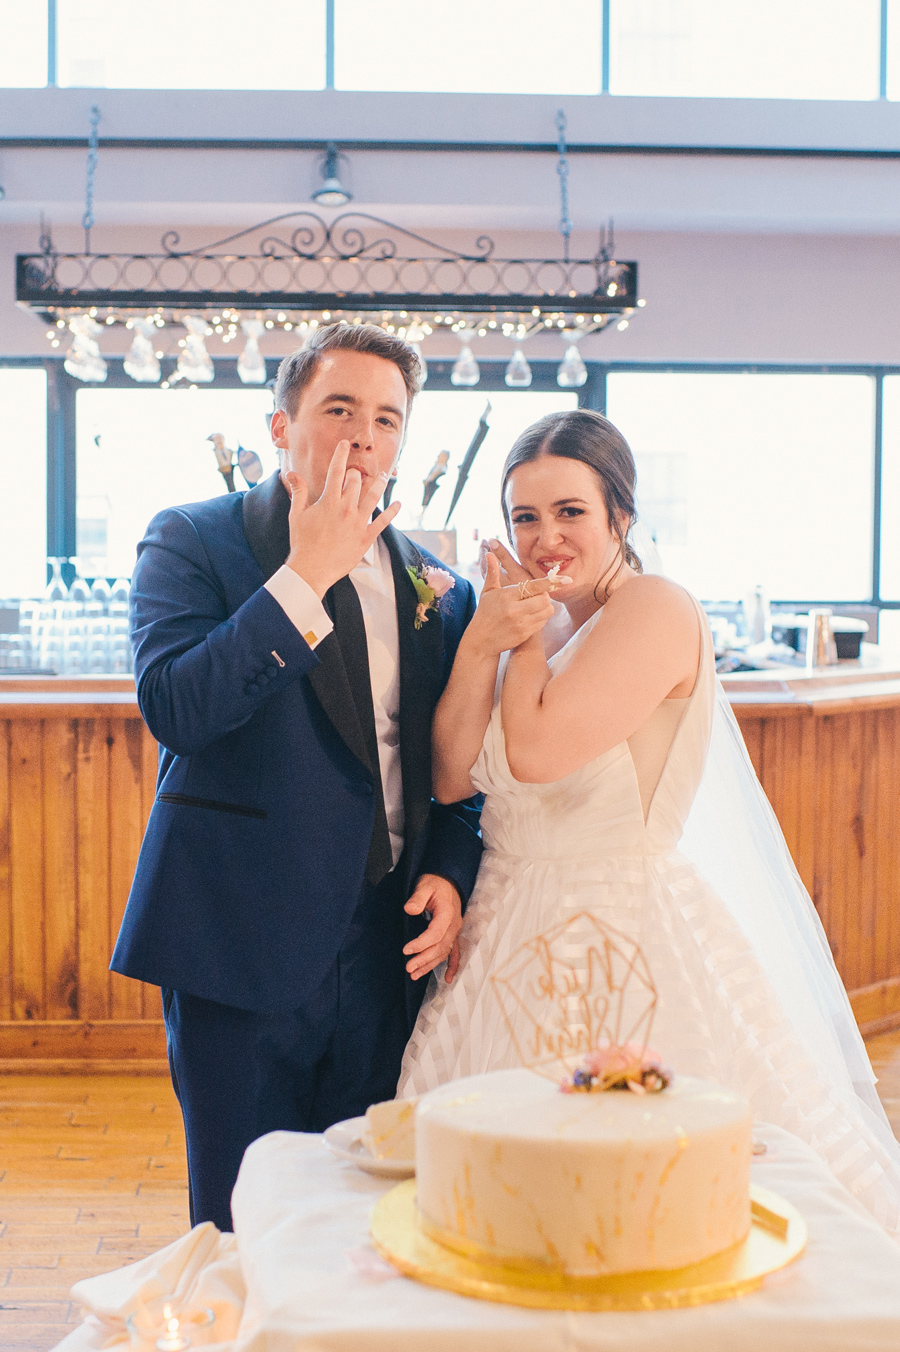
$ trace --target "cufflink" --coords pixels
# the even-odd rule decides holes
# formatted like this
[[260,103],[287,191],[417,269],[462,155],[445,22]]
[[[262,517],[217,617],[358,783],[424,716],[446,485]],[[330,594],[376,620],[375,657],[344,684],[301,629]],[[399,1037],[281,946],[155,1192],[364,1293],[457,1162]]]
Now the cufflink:
[[303,635],[304,639],[311,648],[318,643],[318,636],[314,631],[310,630]]

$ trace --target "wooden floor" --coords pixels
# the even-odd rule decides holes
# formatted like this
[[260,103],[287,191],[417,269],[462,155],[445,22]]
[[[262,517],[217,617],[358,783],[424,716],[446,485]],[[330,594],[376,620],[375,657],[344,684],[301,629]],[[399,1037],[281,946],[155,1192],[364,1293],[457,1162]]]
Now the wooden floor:
[[0,1352],[51,1349],[81,1319],[80,1308],[69,1297],[70,1286],[81,1278],[118,1267],[162,1247],[189,1229],[184,1142],[180,1113],[168,1078],[160,1076],[31,1075],[0,1075]]
[[[80,1321],[80,1309],[69,1297],[70,1287],[77,1279],[126,1264],[159,1248],[186,1231],[189,1225],[183,1135],[179,1110],[168,1080],[162,1077],[0,1075],[0,1352],[46,1352]],[[896,1134],[900,1137],[900,1032],[873,1039],[867,1046],[879,1079],[879,1090]]]

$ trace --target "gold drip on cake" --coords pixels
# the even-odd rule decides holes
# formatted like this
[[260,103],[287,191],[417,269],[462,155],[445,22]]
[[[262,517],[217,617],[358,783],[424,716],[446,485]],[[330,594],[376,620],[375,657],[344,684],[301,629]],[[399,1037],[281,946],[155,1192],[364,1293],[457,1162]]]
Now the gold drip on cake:
[[562,1272],[501,1264],[464,1256],[428,1237],[419,1226],[414,1179],[396,1186],[377,1203],[371,1219],[371,1237],[378,1252],[404,1274],[426,1284],[475,1298],[539,1309],[590,1311],[629,1311],[680,1308],[735,1299],[759,1288],[767,1276],[794,1261],[804,1250],[808,1233],[803,1218],[785,1199],[767,1189],[751,1186],[752,1223],[747,1237],[736,1245],[697,1264],[674,1270],[626,1273],[602,1277],[571,1277]]

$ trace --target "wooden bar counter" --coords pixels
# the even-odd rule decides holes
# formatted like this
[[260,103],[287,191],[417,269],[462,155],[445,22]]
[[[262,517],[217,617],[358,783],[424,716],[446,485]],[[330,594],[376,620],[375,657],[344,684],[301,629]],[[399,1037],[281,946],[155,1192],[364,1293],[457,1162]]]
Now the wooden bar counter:
[[[0,1069],[165,1070],[165,1041],[158,990],[110,973],[108,966],[155,787],[157,747],[140,718],[130,677],[86,679],[0,677]],[[724,682],[761,781],[785,832],[793,857],[816,903],[861,1026],[868,1033],[900,1025],[900,813],[896,805],[900,776],[900,662],[867,644],[864,659],[810,675],[790,668],[725,677]]]
[[900,654],[863,644],[861,661],[844,661],[808,674],[798,667],[736,674],[722,679],[762,785],[779,820],[799,872],[814,901],[862,1031],[867,1035],[900,1027]]
[[155,788],[157,746],[139,716],[131,677],[4,679],[0,687],[0,1069],[165,1069],[165,1040],[159,991],[107,971]]

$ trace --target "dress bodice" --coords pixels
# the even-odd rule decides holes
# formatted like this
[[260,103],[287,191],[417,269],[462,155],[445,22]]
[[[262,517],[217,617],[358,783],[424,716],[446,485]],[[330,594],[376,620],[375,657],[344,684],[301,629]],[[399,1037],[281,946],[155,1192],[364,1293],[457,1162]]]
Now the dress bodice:
[[[667,853],[675,849],[701,778],[709,741],[714,697],[714,659],[710,633],[702,608],[694,601],[700,622],[701,650],[698,674],[692,694],[686,700],[664,701],[631,741],[621,743],[560,780],[542,784],[521,783],[512,776],[506,756],[500,702],[505,665],[498,680],[493,711],[481,752],[471,774],[474,785],[487,796],[481,819],[484,841],[488,848],[531,859],[551,859]],[[599,618],[594,615],[550,661],[552,679],[570,663]]]

